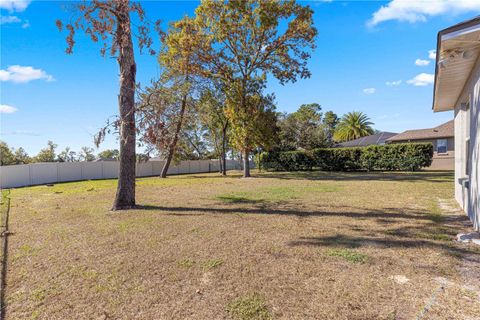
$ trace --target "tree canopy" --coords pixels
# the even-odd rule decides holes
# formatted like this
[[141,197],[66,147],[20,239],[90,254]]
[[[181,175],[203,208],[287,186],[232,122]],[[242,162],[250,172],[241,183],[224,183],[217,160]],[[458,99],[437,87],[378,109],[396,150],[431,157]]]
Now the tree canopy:
[[261,95],[268,74],[272,74],[282,84],[293,82],[298,78],[306,78],[310,76],[307,64],[311,50],[315,48],[315,37],[317,32],[313,25],[313,11],[307,6],[302,6],[293,1],[268,0],[264,1],[244,0],[220,1],[204,0],[195,12],[196,16],[195,20],[204,44],[199,56],[203,64],[203,74],[211,78],[221,80],[227,88],[227,105],[226,114],[231,125],[233,142],[238,149],[244,153],[244,176],[249,177],[249,154],[256,146],[257,136],[267,134],[259,132],[255,122],[267,120],[261,116],[270,117],[269,113],[260,112],[257,106],[266,106],[265,101],[274,101],[271,97]]
[[373,124],[368,116],[362,112],[353,111],[346,114],[341,118],[338,124],[334,134],[334,139],[339,142],[348,141],[370,135],[374,133]]

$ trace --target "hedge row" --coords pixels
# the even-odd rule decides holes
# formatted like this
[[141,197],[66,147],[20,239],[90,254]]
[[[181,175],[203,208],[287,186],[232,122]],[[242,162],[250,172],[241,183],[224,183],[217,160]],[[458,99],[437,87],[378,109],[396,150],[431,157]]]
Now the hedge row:
[[365,147],[343,148],[326,148],[316,149],[309,151],[263,152],[258,156],[258,164],[261,169],[281,171],[300,171],[316,169],[327,171],[383,170],[390,171],[398,170],[405,171],[416,171],[421,168],[430,166],[432,162],[433,152],[433,145],[430,143],[403,143],[405,144],[374,145]]

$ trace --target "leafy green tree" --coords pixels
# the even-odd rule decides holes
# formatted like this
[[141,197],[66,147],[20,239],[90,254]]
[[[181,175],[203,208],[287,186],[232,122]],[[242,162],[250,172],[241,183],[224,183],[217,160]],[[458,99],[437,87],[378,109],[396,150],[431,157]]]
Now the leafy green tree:
[[76,152],[72,151],[68,145],[65,149],[58,154],[57,159],[61,162],[72,162],[77,161]]
[[321,122],[322,118],[321,106],[315,102],[311,104],[307,104],[301,105],[299,109],[295,112],[292,115],[296,123],[298,137],[297,138],[297,148],[306,149],[308,150],[320,147],[326,147],[326,139],[323,126]]
[[164,68],[166,76],[172,81],[180,84],[185,88],[181,100],[180,107],[173,132],[173,136],[167,148],[167,154],[165,163],[160,176],[165,179],[171,162],[174,156],[181,133],[182,127],[185,123],[185,119],[190,100],[196,84],[195,78],[200,74],[199,54],[204,43],[199,35],[197,26],[192,19],[187,17],[171,24],[167,33],[162,36],[163,47],[159,56],[160,67]]
[[85,147],[82,147],[80,152],[79,153],[79,160],[82,161],[94,161],[96,158],[94,154],[94,149],[89,147],[83,146]]
[[209,88],[202,92],[199,102],[199,117],[203,124],[208,128],[208,132],[206,138],[213,146],[215,156],[219,158],[220,168],[220,172],[222,175],[226,175],[226,157],[228,145],[228,137],[229,121],[225,113],[226,103],[226,99],[223,88],[218,84],[212,88]]
[[362,112],[353,111],[346,114],[341,118],[336,128],[334,135],[334,139],[337,141],[348,141],[352,140],[373,134],[374,130],[372,127],[373,124],[368,116]]
[[119,153],[118,149],[107,149],[103,151],[102,151],[97,155],[100,160],[118,160],[119,158]]
[[325,127],[327,138],[329,145],[333,145],[333,136],[337,125],[339,121],[339,119],[337,115],[332,111],[328,111],[324,114],[323,123]]
[[277,151],[292,151],[298,149],[298,128],[296,119],[290,114],[286,113],[278,114],[278,122],[277,124],[279,128],[278,144],[273,148]]
[[7,144],[6,142],[0,141],[0,165],[2,166],[7,165],[11,165],[15,164],[15,155]]
[[[275,140],[276,134],[276,130],[277,114],[275,110],[274,95],[264,95],[262,91],[262,85],[258,85],[256,88],[248,89],[249,94],[240,98],[238,94],[234,93],[228,93],[227,96],[225,113],[229,122],[233,124],[230,130],[231,138],[232,143],[236,150],[243,151],[244,173],[244,177],[250,177],[248,153],[257,148],[269,149]],[[246,108],[242,108],[240,103],[237,99],[244,99]],[[229,89],[234,90],[240,86]],[[250,150],[246,154],[245,150]]]
[[198,112],[190,112],[189,117],[186,122],[182,131],[177,152],[178,154],[177,160],[194,160],[205,159],[209,153],[207,139],[206,141],[207,132],[207,128],[198,118],[199,115]]
[[17,148],[19,149],[14,150],[15,163],[18,164],[27,164],[31,162],[32,160],[25,150],[21,147]]
[[281,115],[278,123],[279,129],[279,139],[276,149],[285,151],[303,149],[310,150],[316,148],[331,146],[328,135],[328,127],[326,126],[322,117],[321,106],[316,103],[301,105],[295,113]]
[[[131,2],[127,0],[88,0],[73,3],[69,22],[64,26],[68,30],[66,54],[72,54],[75,43],[75,35],[77,30],[83,31],[95,43],[99,41],[103,43],[100,53],[104,57],[108,47],[110,56],[116,56],[120,73],[120,85],[118,99],[119,108],[120,158],[119,176],[116,194],[112,210],[130,209],[135,206],[135,182],[136,160],[135,151],[136,143],[135,108],[136,64],[134,54],[134,48],[132,34],[137,38],[139,49],[148,48],[151,54],[156,53],[151,49],[152,41],[149,34],[149,23],[140,4]],[[136,13],[138,17],[138,32],[133,34],[131,19],[131,13]],[[57,27],[61,31],[64,25],[61,21],[57,20]],[[96,141],[101,141],[101,136]]]
[[11,148],[4,142],[0,140],[0,166],[9,165],[27,164],[33,161],[28,155],[26,151],[21,147],[17,149]]
[[34,162],[55,162],[56,160],[56,155],[55,151],[58,145],[52,142],[53,141],[48,141],[47,146],[46,148],[41,149],[39,153],[34,158]]
[[321,107],[318,103],[312,103],[310,104],[302,104],[299,108],[293,115],[296,119],[308,126],[314,126],[320,124],[322,118]]
[[282,84],[311,76],[306,64],[312,50],[315,46],[316,30],[313,26],[313,11],[307,6],[302,6],[293,1],[263,0],[238,0],[226,1],[204,0],[196,10],[196,23],[199,27],[199,32],[205,49],[199,50],[199,56],[204,64],[206,75],[221,81],[229,88],[230,102],[227,112],[232,130],[235,146],[244,153],[244,177],[250,176],[249,163],[249,154],[256,147],[253,143],[258,128],[251,124],[258,119],[258,111],[254,105],[259,99],[256,83],[264,81],[270,73]]

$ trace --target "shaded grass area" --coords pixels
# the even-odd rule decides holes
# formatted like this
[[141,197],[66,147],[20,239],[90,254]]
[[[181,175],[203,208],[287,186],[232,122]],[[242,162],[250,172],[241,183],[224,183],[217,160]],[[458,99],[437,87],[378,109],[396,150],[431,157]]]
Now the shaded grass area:
[[[439,285],[435,278],[442,277],[454,285],[441,296],[441,305],[432,306],[430,319],[464,319],[474,317],[480,305],[472,291],[462,289],[462,277],[458,270],[465,257],[480,254],[476,248],[457,245],[452,239],[468,225],[462,213],[442,212],[437,200],[452,201],[453,177],[451,173],[433,172],[407,173],[256,173],[253,179],[240,179],[240,172],[230,172],[226,179],[213,173],[170,177],[166,179],[144,178],[138,180],[137,209],[121,212],[109,212],[116,187],[115,180],[89,181],[14,189],[11,194],[11,255],[6,299],[8,319],[95,318],[118,319],[414,319]],[[409,279],[400,284],[391,279]]]
[[338,191],[338,187],[317,185],[304,187],[296,185],[297,186],[276,186],[264,187],[248,191],[242,191],[231,193],[216,195],[216,199],[220,200],[227,203],[254,203],[275,202],[286,201],[299,198],[304,195],[309,193],[332,192]]

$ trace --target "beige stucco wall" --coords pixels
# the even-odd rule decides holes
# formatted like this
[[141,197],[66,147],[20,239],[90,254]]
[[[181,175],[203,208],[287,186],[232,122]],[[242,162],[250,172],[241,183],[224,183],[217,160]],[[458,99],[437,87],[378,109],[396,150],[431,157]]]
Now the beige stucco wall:
[[[455,175],[455,198],[469,216],[476,229],[480,231],[480,170],[479,166],[480,158],[480,90],[480,58],[476,64],[455,107]],[[467,157],[471,160],[470,170],[466,173],[466,161]],[[462,104],[469,102],[470,105],[469,112],[462,108]],[[468,135],[470,138],[470,149],[466,151],[466,139]],[[467,186],[460,182],[467,179],[469,181]],[[468,127],[467,120],[470,119],[469,124],[471,130],[467,130]],[[470,113],[468,117],[467,112]]]

